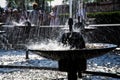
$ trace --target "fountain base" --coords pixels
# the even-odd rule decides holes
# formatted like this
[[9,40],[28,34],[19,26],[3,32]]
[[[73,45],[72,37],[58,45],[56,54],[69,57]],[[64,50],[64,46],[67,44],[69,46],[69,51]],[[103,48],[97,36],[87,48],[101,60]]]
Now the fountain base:
[[78,58],[74,58],[74,60],[72,57],[68,59],[62,59],[58,61],[59,69],[59,71],[63,71],[68,73],[68,80],[77,80],[77,77],[82,78],[82,72],[86,71],[87,67],[87,60],[83,58],[82,59]]
[[86,69],[86,59],[62,59],[58,61],[59,66],[59,70],[62,71],[68,72],[72,70],[73,71],[77,71],[78,72],[87,70]]
[[[91,47],[95,47],[93,48],[86,48],[80,49],[70,50],[72,49],[68,50],[42,50],[28,49],[27,55],[29,51],[33,52],[34,53],[49,59],[56,60],[58,61],[59,71],[67,72],[68,74],[68,80],[77,80],[78,76],[80,78],[82,78],[82,73],[86,71],[87,65],[87,59],[88,59],[104,55],[105,54],[110,51],[114,50],[117,46],[118,45],[110,44],[104,44],[106,43],[102,44],[104,43],[99,44],[101,43],[92,44],[94,43],[90,44],[91,43],[87,44]],[[27,57],[28,59],[28,54]]]

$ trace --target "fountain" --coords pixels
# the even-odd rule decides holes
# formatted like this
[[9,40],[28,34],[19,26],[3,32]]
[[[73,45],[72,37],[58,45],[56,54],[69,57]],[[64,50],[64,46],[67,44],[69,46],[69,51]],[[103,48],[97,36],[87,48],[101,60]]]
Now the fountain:
[[[57,60],[58,61],[59,71],[63,71],[68,73],[68,80],[77,80],[78,76],[80,78],[82,78],[82,72],[86,71],[87,67],[86,64],[87,66],[87,59],[88,59],[100,56],[105,54],[110,51],[114,50],[117,46],[112,44],[98,43],[94,44],[94,43],[89,44],[89,46],[93,46],[93,48],[86,48],[86,44],[83,38],[82,34],[81,34],[78,32],[74,32],[72,28],[73,24],[73,20],[70,14],[69,22],[68,20],[69,28],[69,32],[63,34],[60,41],[61,41],[63,45],[69,45],[70,47],[69,49],[65,50],[56,50],[52,49],[48,50],[40,49],[28,49],[27,53],[26,54],[26,58],[28,58],[28,54],[30,50],[32,52],[34,53],[44,57],[47,58],[54,60]],[[94,48],[97,47],[99,48]],[[71,2],[70,4],[72,4]],[[71,13],[71,11],[69,12]]]
[[[71,25],[70,26],[70,32],[66,33],[65,32],[62,36],[61,42],[65,45],[70,45],[70,49],[66,50],[56,50],[52,49],[48,50],[36,49],[28,49],[27,53],[26,54],[26,58],[28,58],[28,55],[29,51],[30,51],[41,56],[51,59],[59,61],[58,62],[60,72],[61,71],[67,72],[68,74],[68,80],[77,80],[77,76],[79,76],[80,79],[82,76],[82,72],[84,72],[85,71],[87,67],[86,68],[86,63],[87,59],[93,58],[96,57],[103,55],[108,52],[111,51],[117,47],[116,45],[110,44],[101,43],[100,45],[100,43],[94,44],[92,43],[88,45],[93,46],[94,46],[94,47],[90,49],[91,48],[86,48],[86,45],[81,34],[77,32],[72,32]],[[71,18],[70,20],[72,21]],[[97,47],[99,48],[94,48]],[[78,75],[77,74],[78,72]]]
[[[60,41],[65,45],[69,45],[70,47],[70,49],[66,50],[42,50],[32,49],[28,49],[28,51],[27,52],[31,51],[32,52],[44,57],[55,60],[59,61],[58,62],[60,72],[61,71],[67,72],[68,74],[68,80],[77,80],[77,77],[81,78],[82,76],[82,72],[86,71],[86,60],[92,58],[100,56],[105,54],[110,51],[114,50],[117,46],[112,44],[98,43],[95,44],[91,43],[87,44],[89,46],[93,46],[93,48],[86,48],[86,44],[83,38],[83,37],[80,33],[76,32],[74,32],[72,28],[73,24],[73,20],[71,16],[71,14],[68,22],[69,26],[69,32],[63,34]],[[26,34],[30,32],[32,28],[30,27],[34,27],[28,22],[25,23],[27,24],[23,27],[21,26],[19,27],[25,28],[24,33]],[[28,39],[30,35],[26,35],[26,36]],[[46,37],[48,36],[44,35],[42,36]],[[27,59],[28,57],[28,53],[25,54],[27,54]],[[71,9],[70,12],[71,13],[72,13]],[[55,26],[54,28],[56,29]],[[37,37],[39,36],[34,36]],[[97,47],[99,48],[94,48]],[[71,2],[70,4],[72,4]],[[48,30],[48,27],[47,28]],[[50,30],[50,27],[49,28]]]
[[[90,44],[89,42],[89,46],[95,46],[92,48],[86,48],[86,44],[83,38],[82,34],[78,33],[80,32],[74,32],[73,29],[72,25],[73,27],[72,11],[72,6],[71,8],[72,1],[70,1],[70,17],[68,22],[69,28],[69,32],[63,34],[60,41],[63,45],[69,45],[70,47],[70,49],[66,50],[56,50],[52,49],[48,50],[40,49],[28,49],[27,54],[26,52],[26,57],[28,60],[28,56],[29,52],[30,51],[41,56],[54,60],[57,60],[58,61],[59,71],[63,71],[68,73],[68,80],[77,80],[78,76],[80,78],[82,78],[82,74],[85,70],[86,72],[87,66],[86,66],[87,64],[87,59],[88,59],[100,56],[105,54],[110,51],[114,50],[117,46],[113,44],[97,43],[96,44],[92,43]],[[97,47],[99,48],[94,48]]]

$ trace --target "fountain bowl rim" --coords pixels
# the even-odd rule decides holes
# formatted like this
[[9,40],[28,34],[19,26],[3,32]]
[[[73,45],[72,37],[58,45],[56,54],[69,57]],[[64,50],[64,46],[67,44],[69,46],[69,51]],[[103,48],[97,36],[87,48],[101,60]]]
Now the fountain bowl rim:
[[[59,49],[53,49],[49,50],[45,49],[47,50],[37,49],[28,49],[28,51],[51,51],[49,52],[54,51],[62,51],[60,52],[67,51],[81,51],[85,50],[83,51],[88,50],[96,50],[105,49],[114,48],[114,49],[118,47],[118,45],[114,44],[109,43],[111,44],[107,43],[87,43],[85,44],[90,44],[97,45],[95,44],[99,45],[103,44],[101,45],[107,45],[105,47],[99,48],[89,48],[75,49],[61,49],[57,50]],[[108,48],[108,46],[109,46],[109,47]]]

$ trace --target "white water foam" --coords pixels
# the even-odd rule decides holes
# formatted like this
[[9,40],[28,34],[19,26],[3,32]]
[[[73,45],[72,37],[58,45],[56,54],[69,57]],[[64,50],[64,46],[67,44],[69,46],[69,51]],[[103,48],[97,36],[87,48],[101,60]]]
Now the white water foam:
[[47,42],[39,42],[41,43],[38,42],[27,45],[28,50],[29,49],[38,50],[69,50],[70,48],[70,46],[64,46],[62,43],[55,40],[53,41],[54,40],[50,40]]

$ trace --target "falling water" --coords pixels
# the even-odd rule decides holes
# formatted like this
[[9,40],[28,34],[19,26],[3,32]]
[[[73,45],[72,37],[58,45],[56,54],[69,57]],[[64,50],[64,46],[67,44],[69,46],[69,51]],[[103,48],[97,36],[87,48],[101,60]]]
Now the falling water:
[[120,30],[119,26],[107,26],[99,27],[99,26],[96,28],[97,29],[88,34],[89,36],[88,35],[88,40],[91,42],[99,42],[112,43],[119,45],[120,43],[119,39],[120,41],[119,33],[120,35],[119,30]]
[[65,22],[66,24],[68,17],[69,19],[68,11],[69,13],[69,6],[67,5],[60,5],[55,7],[58,9],[56,9],[56,13],[58,18],[58,24],[61,25],[65,25]]
[[5,33],[1,33],[0,36],[0,48],[3,49],[8,49],[12,48],[12,47],[7,38]]
[[31,26],[30,33],[27,32],[27,34],[25,28],[27,26],[21,25],[23,26],[19,25],[21,26],[16,25],[18,26],[10,25],[12,26],[8,25],[3,25],[3,27],[1,29],[5,31],[6,31],[6,36],[9,42],[10,43],[14,46],[18,46],[16,45],[21,46],[23,45],[24,46],[29,43],[36,42],[45,41],[49,39],[54,40],[60,37],[61,32],[62,34],[63,29],[61,28],[64,26],[60,27],[57,27],[43,26],[38,27],[40,26]]

